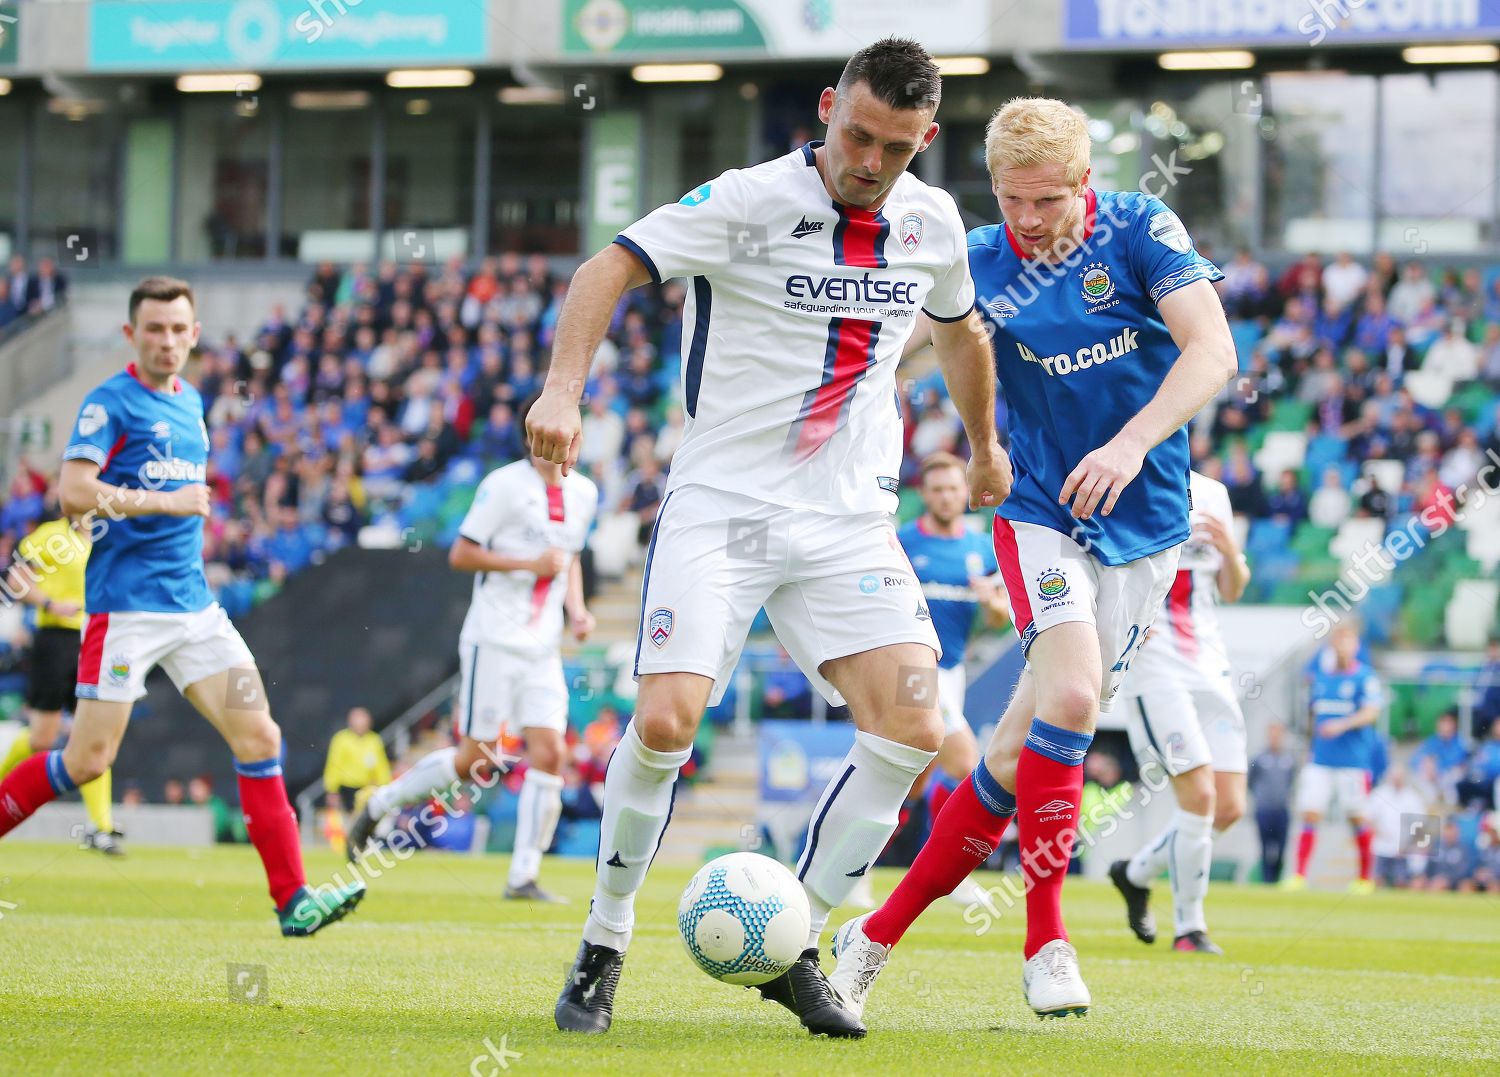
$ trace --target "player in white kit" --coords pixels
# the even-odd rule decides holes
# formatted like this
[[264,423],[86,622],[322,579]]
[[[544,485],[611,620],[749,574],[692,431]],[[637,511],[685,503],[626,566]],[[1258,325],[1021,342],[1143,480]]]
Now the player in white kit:
[[819,937],[828,917],[883,849],[913,780],[934,757],[944,735],[936,688],[937,638],[920,587],[890,525],[903,450],[894,371],[920,310],[935,320],[938,358],[969,435],[971,507],[998,503],[1009,491],[1010,468],[995,434],[993,370],[967,267],[964,229],[953,198],[905,172],[913,157],[935,138],[940,81],[930,57],[916,42],[886,39],[857,53],[818,103],[828,136],[760,166],[731,170],[639,221],[577,272],[563,310],[546,385],[527,425],[534,453],[561,463],[577,459],[580,424],[578,401],[591,359],[623,292],[651,280],[690,277],[684,320],[682,390],[687,422],[647,554],[636,668],[640,686],[636,711],[608,768],[596,886],[574,969],[554,1012],[560,1029],[605,1032],[634,918],[634,899],[670,817],[674,785],[706,706],[722,698],[756,612],[763,605],[782,644],[830,702],[848,702],[857,741],[816,807],[798,869],[813,911],[808,947],[789,972],[759,989],[794,1012],[812,1033],[861,1037],[865,1027],[837,1001],[819,967]]
[[588,477],[534,457],[495,469],[481,483],[448,557],[454,570],[476,574],[472,601],[460,635],[460,686],[453,714],[460,744],[428,754],[398,779],[372,793],[349,832],[351,858],[364,849],[380,820],[399,807],[420,803],[464,780],[478,779],[492,766],[505,766],[497,752],[503,729],[521,730],[529,763],[521,787],[514,846],[505,897],[516,899],[559,901],[536,884],[543,854],[551,844],[561,811],[562,767],[569,700],[559,649],[566,614],[576,640],[587,638],[595,621],[585,606],[579,558],[597,508],[598,490]]
[[1170,776],[1178,807],[1167,827],[1128,859],[1114,862],[1109,875],[1125,898],[1130,928],[1144,943],[1155,941],[1155,923],[1148,906],[1150,884],[1164,868],[1168,869],[1174,904],[1174,949],[1184,952],[1223,953],[1208,937],[1204,910],[1214,835],[1223,832],[1244,814],[1248,765],[1245,726],[1217,613],[1218,603],[1238,601],[1250,579],[1250,568],[1236,541],[1228,492],[1222,483],[1193,471],[1190,476],[1193,535],[1182,551],[1175,580],[1148,639],[1129,664],[1119,704],[1127,716],[1130,741],[1144,776],[1158,780],[1163,771]]

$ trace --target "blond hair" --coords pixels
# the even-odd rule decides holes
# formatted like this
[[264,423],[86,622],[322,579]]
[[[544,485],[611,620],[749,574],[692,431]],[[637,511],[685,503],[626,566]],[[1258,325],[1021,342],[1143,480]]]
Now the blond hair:
[[1015,98],[996,111],[987,126],[985,148],[987,164],[993,181],[1001,170],[1014,167],[1023,168],[1041,164],[1060,164],[1064,166],[1067,184],[1077,186],[1090,166],[1091,145],[1085,116],[1063,101],[1049,98]]

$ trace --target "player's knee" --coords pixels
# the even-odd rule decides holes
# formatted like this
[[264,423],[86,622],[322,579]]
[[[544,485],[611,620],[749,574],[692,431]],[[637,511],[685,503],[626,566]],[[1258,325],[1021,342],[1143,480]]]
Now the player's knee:
[[697,720],[694,716],[681,714],[668,707],[651,707],[647,709],[638,709],[633,719],[637,735],[645,746],[655,751],[677,751],[692,745]]
[[555,775],[561,772],[562,754],[560,745],[545,740],[537,743],[529,745],[527,751],[530,765],[540,771],[549,774]]
[[1046,699],[1045,710],[1040,716],[1044,720],[1065,729],[1078,730],[1092,730],[1098,713],[1098,689],[1080,680],[1071,680],[1065,683],[1055,686]]
[[81,786],[102,776],[113,764],[113,752],[105,745],[80,746],[76,748],[70,743],[64,753],[63,762],[69,776],[75,784]]
[[268,718],[263,722],[238,732],[231,743],[231,749],[236,758],[242,762],[257,762],[280,757],[281,739],[279,727]]
[[1215,819],[1214,828],[1220,832],[1226,830],[1237,822],[1243,817],[1245,808],[1243,800],[1221,797],[1216,802],[1214,813]]

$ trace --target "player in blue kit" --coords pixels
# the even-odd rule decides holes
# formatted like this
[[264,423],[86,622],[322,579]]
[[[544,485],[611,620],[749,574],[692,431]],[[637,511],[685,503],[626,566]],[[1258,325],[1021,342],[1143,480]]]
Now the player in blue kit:
[[1012,814],[1017,821],[1028,914],[1022,981],[1029,1004],[1041,1016],[1086,1013],[1091,1001],[1062,920],[1061,891],[1079,821],[1083,765],[1099,710],[1110,708],[1133,655],[1165,600],[1189,526],[1187,423],[1237,371],[1233,342],[1213,282],[1223,275],[1196,252],[1182,223],[1159,199],[1144,194],[1097,192],[1088,186],[1090,146],[1086,117],[1059,100],[1019,99],[998,110],[987,129],[986,155],[1003,222],[971,231],[967,250],[980,310],[989,323],[999,380],[1010,411],[1013,490],[997,510],[994,535],[997,559],[1029,666],[972,778],[949,797],[913,867],[882,908],[841,928],[839,964],[830,980],[851,1012],[862,1013],[867,992],[894,945],[927,904],[952,891],[996,846]]
[[0,783],[0,836],[14,828],[41,805],[94,779],[112,765],[135,701],[144,696],[147,673],[160,664],[186,698],[223,736],[233,752],[247,832],[264,865],[281,930],[287,936],[307,936],[348,914],[364,895],[363,884],[313,890],[306,885],[297,826],[282,777],[280,729],[273,723],[254,657],[207,587],[203,569],[203,520],[211,511],[205,472],[209,442],[199,393],[178,376],[200,334],[191,286],[180,280],[155,276],[141,281],[131,293],[125,333],[137,360],[87,395],[65,452],[59,487],[63,512],[88,524],[93,542],[85,579],[87,617],[80,651],[74,726],[65,748],[32,756]]
[[1281,884],[1288,889],[1304,889],[1320,821],[1336,807],[1341,810],[1353,830],[1358,856],[1358,876],[1349,887],[1355,893],[1372,893],[1372,834],[1367,822],[1367,804],[1371,783],[1372,749],[1377,736],[1375,728],[1384,696],[1379,676],[1359,656],[1360,641],[1357,629],[1346,622],[1333,628],[1329,648],[1319,655],[1310,674],[1312,733],[1311,759],[1299,777],[1297,808],[1303,819],[1296,856],[1296,871]]

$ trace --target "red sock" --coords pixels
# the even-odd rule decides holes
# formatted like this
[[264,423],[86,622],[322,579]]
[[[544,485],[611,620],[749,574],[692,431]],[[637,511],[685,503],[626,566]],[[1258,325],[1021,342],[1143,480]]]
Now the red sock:
[[62,752],[56,750],[32,754],[16,766],[0,785],[0,837],[16,827],[43,805],[76,787],[62,765]]
[[864,931],[868,938],[884,945],[895,945],[928,906],[953,891],[997,847],[1010,818],[1010,814],[997,814],[978,796],[973,778],[962,781],[948,798],[933,823],[931,832],[911,867],[891,895],[865,922]]
[[1372,830],[1366,825],[1362,825],[1355,830],[1355,838],[1358,851],[1359,875],[1360,880],[1369,881],[1372,876]]
[[240,801],[248,835],[262,860],[269,884],[269,892],[279,910],[305,883],[297,820],[288,799],[279,761],[270,760],[261,763],[247,764],[236,763]]
[[1296,857],[1296,875],[1306,877],[1307,869],[1315,847],[1317,832],[1316,827],[1304,826],[1300,833]]
[[1018,834],[1023,874],[1026,882],[1027,930],[1023,957],[1029,960],[1043,945],[1056,939],[1067,939],[1061,908],[1062,890],[1076,837],[1083,782],[1082,762],[1093,736],[1056,727],[1036,718],[1018,760],[1016,781]]
[[932,782],[928,792],[927,799],[928,817],[931,825],[935,825],[935,822],[947,801],[954,791],[940,782]]

